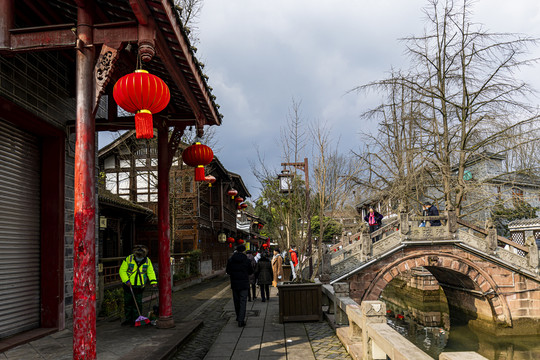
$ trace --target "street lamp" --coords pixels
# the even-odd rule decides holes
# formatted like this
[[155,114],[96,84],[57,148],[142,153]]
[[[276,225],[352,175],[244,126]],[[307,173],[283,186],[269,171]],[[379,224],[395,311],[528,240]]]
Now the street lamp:
[[288,193],[292,191],[292,180],[294,176],[294,175],[289,173],[289,170],[284,169],[281,173],[282,174],[278,174],[279,184],[279,189],[281,193]]
[[[281,166],[285,167],[287,166],[291,166],[297,169],[304,171],[305,175],[306,203],[306,212],[308,216],[307,223],[308,257],[309,255],[309,276],[311,277],[313,272],[312,253],[311,225],[310,208],[309,180],[308,159],[304,157],[304,162],[288,163],[281,163]],[[283,183],[284,186],[283,189],[287,188],[286,186],[288,185],[288,189],[287,194],[291,189],[293,173],[289,175],[289,170],[283,170],[281,174],[278,176],[280,184],[280,191],[284,192],[282,189],[281,184]]]
[[349,231],[347,234],[348,236],[349,244],[351,244],[351,238],[350,238],[352,234],[353,233]]

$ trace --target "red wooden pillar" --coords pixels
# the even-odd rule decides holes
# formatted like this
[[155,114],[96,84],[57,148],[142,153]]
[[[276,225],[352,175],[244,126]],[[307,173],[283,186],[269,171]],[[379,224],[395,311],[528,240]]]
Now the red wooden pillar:
[[93,65],[95,52],[93,46],[93,20],[92,11],[94,7],[91,1],[79,1],[77,30],[76,71],[76,132],[74,200],[74,241],[73,298],[73,359],[77,360],[96,359],[96,282],[95,259],[95,186],[95,120],[92,115],[93,97]]
[[14,0],[0,0],[0,49],[9,49],[11,45],[10,44],[10,31],[14,26]]
[[158,122],[158,211],[159,269],[159,311],[158,328],[169,328],[174,327],[174,320],[172,316],[172,299],[171,276],[170,253],[170,232],[169,209],[169,176],[168,133],[168,129],[165,120],[159,118]]

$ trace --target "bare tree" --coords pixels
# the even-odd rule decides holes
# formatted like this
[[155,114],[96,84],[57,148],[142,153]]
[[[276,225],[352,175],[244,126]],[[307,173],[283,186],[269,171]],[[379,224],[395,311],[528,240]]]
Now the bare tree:
[[198,31],[197,22],[203,7],[204,0],[175,0],[174,2],[178,13],[182,22],[184,26],[184,29],[188,35],[191,45],[195,45],[199,42],[198,35]]
[[[308,248],[306,225],[310,216],[307,198],[307,194],[304,174],[293,165],[284,165],[291,176],[290,191],[286,193],[280,192],[278,180],[279,171],[265,167],[265,161],[258,152],[259,158],[257,165],[251,164],[252,171],[261,185],[261,205],[267,207],[278,236],[277,240],[281,249],[288,249],[293,243],[297,246],[301,260],[307,260]],[[299,159],[305,158],[305,152],[307,141],[307,133],[305,125],[305,119],[301,116],[300,102],[293,99],[287,118],[287,124],[281,131],[280,143],[282,147],[282,157],[287,164],[298,163]],[[299,275],[302,276],[302,268],[306,265],[301,261]]]
[[[539,118],[537,109],[527,103],[528,96],[532,95],[532,89],[524,82],[516,79],[515,74],[521,67],[535,63],[537,59],[523,60],[529,46],[536,44],[536,39],[508,33],[491,33],[470,21],[471,1],[430,0],[425,12],[430,29],[421,36],[412,36],[404,39],[411,62],[411,66],[408,72],[393,73],[393,77],[356,88],[357,90],[378,87],[403,89],[411,115],[407,122],[419,131],[418,141],[420,154],[413,163],[415,168],[421,170],[424,183],[435,189],[430,195],[439,198],[449,208],[454,207],[459,215],[462,210],[466,196],[476,188],[464,179],[466,166],[477,157],[486,152],[501,153],[526,149],[525,144],[537,142],[538,136],[537,132],[528,133],[526,138],[517,130],[529,127],[535,130]],[[386,176],[388,185],[401,178],[389,172],[376,175],[379,180]],[[393,143],[396,150],[401,139],[397,138]],[[392,160],[391,164],[400,169],[400,163]],[[370,166],[371,174],[375,166]]]
[[386,101],[374,109],[365,113],[364,117],[372,121],[378,121],[378,130],[375,134],[368,132],[361,133],[366,148],[356,154],[358,158],[358,172],[353,178],[356,183],[364,188],[364,200],[372,197],[381,196],[390,204],[400,203],[407,207],[412,203],[418,202],[423,192],[423,187],[427,180],[426,164],[423,153],[426,141],[424,134],[418,126],[416,119],[421,116],[419,110],[419,104],[415,103],[412,91],[400,83],[402,75],[394,72],[390,78],[382,82],[367,85],[387,93]]
[[351,164],[347,158],[338,152],[339,146],[339,141],[333,141],[330,135],[330,130],[328,126],[322,123],[318,123],[310,128],[310,133],[313,143],[314,149],[312,159],[313,175],[315,186],[315,193],[314,197],[317,203],[318,212],[320,222],[318,240],[316,245],[318,257],[315,268],[312,275],[313,280],[318,273],[319,268],[323,261],[322,257],[324,252],[323,245],[324,233],[327,225],[323,218],[327,217],[334,218],[335,212],[344,208],[352,192],[351,187],[351,180],[355,175],[357,168]]

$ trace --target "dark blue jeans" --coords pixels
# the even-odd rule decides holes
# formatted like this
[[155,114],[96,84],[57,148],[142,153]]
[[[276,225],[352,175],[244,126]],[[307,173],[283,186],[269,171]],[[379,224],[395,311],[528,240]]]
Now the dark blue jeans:
[[233,295],[233,300],[235,309],[236,317],[236,321],[244,321],[245,319],[246,312],[247,300],[249,289],[248,287],[248,289],[236,290],[232,289]]

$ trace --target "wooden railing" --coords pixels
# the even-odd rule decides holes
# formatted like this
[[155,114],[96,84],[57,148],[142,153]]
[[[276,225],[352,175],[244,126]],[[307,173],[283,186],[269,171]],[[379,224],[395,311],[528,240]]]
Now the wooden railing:
[[109,258],[100,258],[99,261],[100,267],[103,269],[100,269],[103,275],[103,282],[105,286],[120,284],[121,280],[119,274],[119,270],[123,260],[126,258],[124,257],[113,257]]

